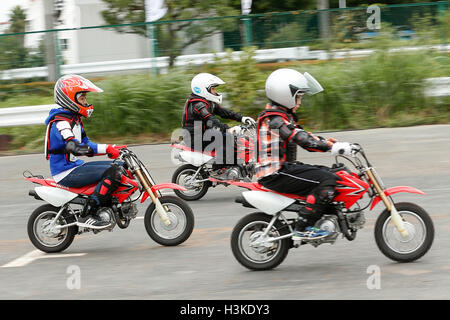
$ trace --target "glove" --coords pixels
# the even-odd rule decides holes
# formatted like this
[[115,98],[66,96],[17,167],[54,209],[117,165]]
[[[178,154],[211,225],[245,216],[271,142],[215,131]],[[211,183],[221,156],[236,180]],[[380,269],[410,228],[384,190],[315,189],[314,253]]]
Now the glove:
[[352,149],[352,147],[350,143],[346,142],[335,142],[332,147],[331,151],[332,155],[351,155]]
[[125,146],[108,145],[106,149],[106,152],[109,158],[114,159],[118,158],[120,154],[119,151],[119,150],[123,148],[127,148],[126,144]]
[[241,122],[248,125],[255,125],[256,123],[254,119],[250,117],[242,117]]
[[242,129],[240,126],[236,126],[232,127],[228,129],[228,133],[238,135],[241,133]]

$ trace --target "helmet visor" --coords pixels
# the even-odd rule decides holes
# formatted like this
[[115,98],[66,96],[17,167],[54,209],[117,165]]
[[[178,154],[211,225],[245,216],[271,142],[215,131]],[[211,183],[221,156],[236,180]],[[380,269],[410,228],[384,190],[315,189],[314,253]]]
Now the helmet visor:
[[303,75],[305,76],[309,89],[307,92],[308,95],[313,95],[318,93],[324,90],[322,86],[320,84],[313,76],[306,72]]
[[80,88],[84,91],[79,91],[82,92],[103,92],[103,89],[93,84],[90,80],[84,79],[83,83],[80,86]]

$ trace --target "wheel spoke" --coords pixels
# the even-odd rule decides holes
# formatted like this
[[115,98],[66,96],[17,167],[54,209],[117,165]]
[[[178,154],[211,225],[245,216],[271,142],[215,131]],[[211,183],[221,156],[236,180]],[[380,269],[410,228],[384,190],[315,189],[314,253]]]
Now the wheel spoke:
[[402,254],[408,254],[413,252],[422,246],[426,238],[426,227],[424,222],[420,216],[413,212],[409,211],[398,212],[402,216],[406,228],[408,232],[408,236],[404,237],[398,232],[390,216],[384,223],[382,235],[387,246],[393,251]]
[[[266,263],[272,260],[276,256],[279,251],[281,243],[281,240],[272,243],[271,247],[267,247],[265,242],[260,239],[263,235],[264,231],[269,224],[263,221],[255,221],[250,223],[241,230],[238,241],[240,250],[243,255],[250,261],[254,263]],[[279,236],[279,233],[273,226],[271,231],[269,232],[270,236]],[[252,247],[249,245],[253,243]]]
[[157,235],[163,238],[168,239],[174,239],[181,235],[185,229],[187,222],[183,209],[175,204],[171,203],[164,203],[163,206],[168,208],[168,216],[171,223],[168,227],[162,220],[156,210],[154,210],[151,216],[151,226],[155,231]]
[[[47,211],[42,213],[35,219],[33,227],[33,231],[38,242],[47,247],[55,247],[61,244],[66,238],[68,234],[67,232],[67,228],[56,230],[53,228],[49,229],[49,227],[58,213],[51,211]],[[55,226],[67,223],[61,216]]]

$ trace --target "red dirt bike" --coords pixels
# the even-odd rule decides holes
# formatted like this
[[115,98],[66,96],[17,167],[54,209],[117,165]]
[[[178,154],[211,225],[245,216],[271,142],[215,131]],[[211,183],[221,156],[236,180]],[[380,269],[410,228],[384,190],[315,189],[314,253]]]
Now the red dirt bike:
[[199,200],[205,195],[210,187],[215,187],[219,185],[227,186],[232,185],[241,186],[241,181],[250,182],[254,174],[254,169],[256,161],[255,150],[256,132],[256,128],[254,124],[241,124],[242,134],[236,137],[237,159],[240,164],[231,169],[231,174],[234,174],[234,179],[226,180],[220,180],[210,177],[215,161],[215,152],[201,152],[194,150],[182,142],[170,145],[176,152],[172,156],[177,160],[184,164],[177,168],[172,177],[172,182],[182,186],[187,190],[175,190],[175,193],[181,198],[188,201]]
[[[275,268],[284,261],[290,249],[306,244],[310,244],[316,247],[324,243],[333,244],[340,234],[351,241],[355,239],[357,231],[365,225],[364,210],[370,207],[371,211],[380,201],[387,207],[376,220],[374,236],[378,247],[386,257],[399,262],[410,262],[418,259],[427,253],[431,246],[434,238],[434,228],[432,220],[426,211],[416,204],[405,202],[394,203],[391,195],[402,192],[425,194],[421,191],[411,187],[401,186],[386,188],[367,158],[360,144],[341,143],[344,147],[340,150],[332,169],[339,178],[336,195],[333,202],[326,208],[322,217],[315,223],[315,227],[330,232],[325,238],[310,240],[292,240],[293,227],[298,219],[298,212],[306,203],[304,197],[291,194],[282,194],[266,189],[257,183],[251,183],[244,187],[251,190],[244,192],[235,201],[246,207],[259,209],[260,212],[252,213],[242,218],[233,229],[231,237],[232,252],[239,263],[251,270],[265,270]],[[341,157],[349,161],[356,170],[352,172],[343,164],[337,161]],[[371,200],[363,206],[359,202],[366,193]]]
[[28,222],[28,235],[34,246],[44,252],[59,252],[68,248],[74,239],[75,235],[90,231],[97,233],[104,230],[111,231],[116,225],[122,229],[127,228],[138,212],[136,203],[140,198],[142,204],[149,196],[152,202],[145,211],[144,222],[147,233],[155,242],[167,246],[174,246],[182,243],[189,238],[193,230],[194,224],[194,216],[191,209],[187,203],[175,196],[162,196],[159,190],[166,188],[178,190],[183,190],[183,187],[170,183],[156,185],[145,166],[131,150],[123,148],[115,162],[120,165],[122,173],[122,180],[118,189],[112,193],[111,206],[100,208],[97,214],[101,219],[111,223],[108,227],[100,229],[78,222],[78,218],[87,204],[88,197],[93,193],[97,183],[79,188],[70,188],[57,184],[51,179],[46,179],[42,176],[35,176],[28,172],[24,172],[24,176],[27,180],[40,185],[29,192],[30,196],[48,203],[37,208],[30,216]]

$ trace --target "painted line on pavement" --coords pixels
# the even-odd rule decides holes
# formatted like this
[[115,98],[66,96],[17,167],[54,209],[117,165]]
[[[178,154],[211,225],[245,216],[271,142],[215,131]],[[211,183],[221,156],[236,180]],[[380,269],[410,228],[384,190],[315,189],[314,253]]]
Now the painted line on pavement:
[[40,259],[57,258],[75,257],[82,256],[86,255],[86,253],[64,254],[48,254],[43,252],[39,250],[34,250],[30,252],[6,264],[0,267],[3,267],[1,268],[21,267],[25,266],[36,260]]

